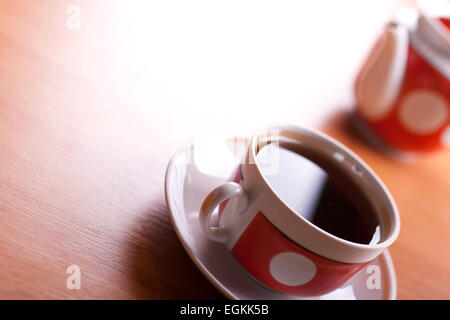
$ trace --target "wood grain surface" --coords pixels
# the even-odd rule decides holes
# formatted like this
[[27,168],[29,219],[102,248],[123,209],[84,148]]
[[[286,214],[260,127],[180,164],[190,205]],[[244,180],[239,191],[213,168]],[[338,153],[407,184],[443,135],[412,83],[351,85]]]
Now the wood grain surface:
[[[330,71],[337,70],[332,78],[314,77],[310,60],[288,68],[258,70],[267,61],[244,52],[256,46],[256,50],[285,45],[288,40],[274,35],[268,47],[262,39],[248,44],[247,36],[258,32],[249,25],[244,38],[235,43],[227,37],[226,29],[215,27],[222,40],[244,49],[243,58],[205,33],[198,38],[189,38],[193,30],[209,30],[199,22],[185,17],[185,8],[141,9],[136,1],[128,5],[135,9],[130,11],[124,1],[0,1],[0,299],[113,299],[224,298],[198,270],[184,251],[170,223],[163,193],[164,171],[175,145],[189,134],[251,131],[263,121],[280,120],[301,124],[314,111],[297,108],[299,101],[309,104],[326,105],[329,121],[321,125],[325,130],[360,154],[384,180],[399,205],[402,223],[401,235],[391,250],[398,277],[398,299],[434,298],[450,298],[450,152],[419,157],[409,164],[395,161],[371,147],[356,134],[340,107],[351,102],[341,95],[344,89],[349,91],[358,64],[354,62],[366,54],[363,50],[373,39],[361,44],[345,65],[332,60],[322,63]],[[74,263],[82,269],[81,290],[66,289],[66,268]],[[67,8],[73,2],[82,8],[81,30],[67,28]],[[234,15],[235,10],[227,8],[227,21],[245,24],[246,15]],[[247,84],[248,79],[263,79],[268,71],[271,77],[256,85]],[[278,85],[282,75],[291,77],[292,86]],[[292,29],[290,23],[295,21],[295,11],[281,28]],[[351,49],[336,47],[336,54],[351,54]],[[216,61],[214,55],[223,53],[232,60]],[[296,56],[305,49],[286,46]],[[222,9],[215,11],[208,23],[221,16]],[[173,21],[184,19],[185,25],[174,27]],[[205,43],[206,53],[193,50]],[[149,24],[148,31],[142,32],[142,20]],[[235,74],[235,82],[220,80]],[[282,63],[280,52],[270,52]],[[318,53],[306,50],[305,55],[313,57]],[[308,76],[297,78],[301,68]],[[277,101],[286,107],[273,107]],[[326,86],[326,95],[318,88]],[[354,42],[343,39],[345,46]],[[141,45],[156,42],[158,46]],[[239,68],[234,67],[236,62],[243,63]]]

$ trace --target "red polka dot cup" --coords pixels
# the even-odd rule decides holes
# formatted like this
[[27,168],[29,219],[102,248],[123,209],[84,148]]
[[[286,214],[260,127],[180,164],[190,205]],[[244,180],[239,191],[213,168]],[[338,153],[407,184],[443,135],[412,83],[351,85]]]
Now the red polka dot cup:
[[[250,140],[245,158],[238,166],[230,181],[211,191],[202,204],[199,215],[200,224],[205,235],[211,240],[224,243],[234,257],[251,277],[267,287],[284,294],[300,296],[318,296],[332,291],[338,288],[392,244],[398,235],[400,222],[396,206],[386,187],[370,168],[355,154],[343,145],[326,135],[311,129],[289,126],[275,126],[259,129]],[[350,181],[363,192],[373,207],[380,227],[377,240],[366,244],[349,241],[324,230],[304,217],[286,202],[267,180],[267,165],[257,161],[257,156],[264,146],[283,143],[302,148],[302,154],[313,153],[319,155],[321,160],[333,165],[343,181]],[[312,178],[300,187],[296,184],[285,186],[303,195],[308,194],[316,187]],[[283,165],[274,153],[269,169],[279,170]],[[218,206],[218,227],[211,224],[212,216]],[[333,208],[337,213],[340,208]],[[346,220],[338,222],[346,224]]]
[[397,16],[385,29],[362,68],[356,81],[355,89],[357,104],[357,115],[375,134],[397,150],[409,152],[420,152],[437,150],[450,146],[450,1],[428,1],[421,3],[419,10],[409,8],[399,12]]

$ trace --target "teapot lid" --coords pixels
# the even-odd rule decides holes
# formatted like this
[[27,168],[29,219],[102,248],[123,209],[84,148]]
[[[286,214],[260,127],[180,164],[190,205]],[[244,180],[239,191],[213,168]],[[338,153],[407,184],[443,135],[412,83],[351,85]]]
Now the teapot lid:
[[411,45],[427,62],[442,73],[446,78],[450,80],[450,29],[440,19],[450,19],[450,1],[440,0],[418,1],[418,8],[403,8],[395,14],[394,21],[407,27],[410,35]]

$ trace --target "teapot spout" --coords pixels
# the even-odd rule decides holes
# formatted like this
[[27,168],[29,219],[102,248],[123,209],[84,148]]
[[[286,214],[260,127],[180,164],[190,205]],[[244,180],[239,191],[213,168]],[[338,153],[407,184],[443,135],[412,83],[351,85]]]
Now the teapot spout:
[[408,40],[409,42],[408,30],[405,26],[391,21],[386,27],[382,36],[369,56],[358,77],[355,88],[358,107],[363,116],[370,121],[375,121],[387,114],[393,105],[401,88],[405,71],[408,53]]

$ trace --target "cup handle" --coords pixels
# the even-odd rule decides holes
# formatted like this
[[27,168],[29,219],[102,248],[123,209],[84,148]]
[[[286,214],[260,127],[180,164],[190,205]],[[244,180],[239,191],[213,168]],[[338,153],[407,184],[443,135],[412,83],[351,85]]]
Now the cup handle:
[[210,239],[217,242],[226,243],[229,238],[227,230],[223,227],[211,227],[211,216],[217,206],[222,202],[233,197],[240,197],[242,200],[242,205],[239,211],[242,212],[247,206],[248,199],[246,193],[240,184],[233,182],[228,182],[216,188],[210,192],[203,202],[199,214],[199,218],[200,224],[205,235]]

